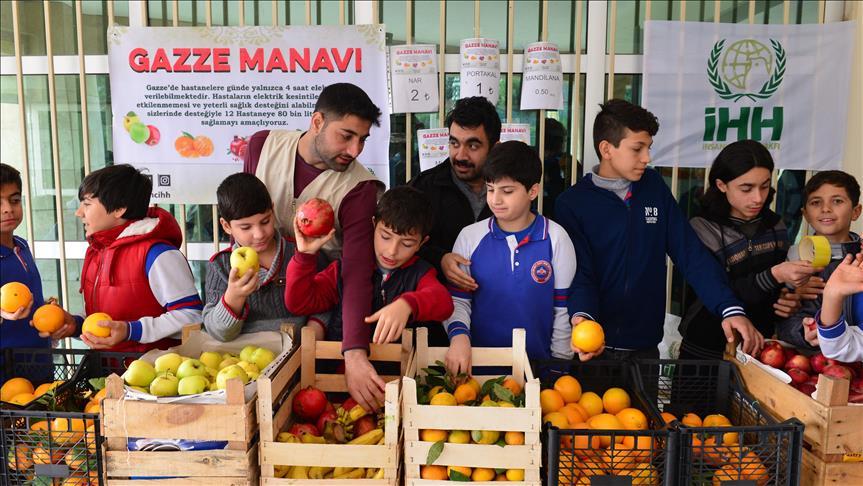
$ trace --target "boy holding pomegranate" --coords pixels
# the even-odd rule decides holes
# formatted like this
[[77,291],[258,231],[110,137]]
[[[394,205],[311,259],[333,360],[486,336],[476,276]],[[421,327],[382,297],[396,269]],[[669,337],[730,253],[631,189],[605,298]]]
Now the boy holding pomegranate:
[[539,194],[542,174],[542,163],[533,148],[519,141],[510,141],[494,145],[486,160],[482,172],[486,185],[486,199],[493,216],[463,228],[452,250],[470,261],[470,265],[462,265],[462,270],[477,282],[474,289],[449,287],[456,310],[446,323],[450,344],[446,357],[446,367],[453,375],[471,372],[471,346],[512,347],[512,328],[527,328],[527,353],[531,359],[572,358],[572,352],[569,345],[572,331],[566,305],[568,290],[576,269],[576,257],[572,242],[562,227],[549,219],[532,211],[532,204]]
[[287,322],[299,328],[307,324],[313,327],[318,339],[324,338],[324,323],[329,320],[329,315],[307,317],[290,313],[284,306],[285,278],[287,263],[297,250],[294,241],[281,235],[276,229],[272,200],[264,183],[252,174],[238,173],[226,178],[216,189],[221,228],[233,239],[231,247],[214,254],[207,265],[206,280],[206,303],[203,310],[203,323],[207,333],[221,341],[233,340],[242,333],[279,330],[282,323]]

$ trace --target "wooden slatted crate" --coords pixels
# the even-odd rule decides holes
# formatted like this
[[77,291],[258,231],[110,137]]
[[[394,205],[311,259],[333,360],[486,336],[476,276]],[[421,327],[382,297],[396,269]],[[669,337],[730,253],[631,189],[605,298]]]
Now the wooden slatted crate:
[[[297,392],[311,385],[326,393],[347,393],[347,386],[344,375],[325,372],[321,360],[343,360],[340,341],[317,341],[311,329],[303,328],[300,348],[294,351],[285,364],[272,378],[258,379],[258,413],[260,428],[260,445],[261,485],[307,484],[359,484],[373,486],[396,486],[400,479],[401,427],[399,407],[402,389],[401,376],[408,369],[413,352],[411,331],[404,331],[401,344],[370,345],[370,358],[373,363],[399,364],[400,375],[380,376],[386,382],[385,395],[385,409],[384,444],[378,445],[316,444],[275,442],[276,435],[290,425],[293,418],[292,401]],[[315,466],[384,468],[384,479],[288,479],[275,477],[275,465],[294,466]]]
[[[404,446],[405,486],[430,486],[451,484],[451,482],[421,479],[420,466],[425,465],[432,442],[420,441],[420,429],[518,431],[524,433],[524,445],[490,445],[446,443],[441,454],[434,463],[440,465],[524,470],[524,481],[508,482],[512,484],[538,486],[540,482],[541,450],[540,437],[542,416],[539,398],[540,383],[533,375],[525,348],[525,330],[519,329],[513,330],[513,348],[472,348],[472,367],[505,367],[525,391],[525,407],[511,408],[458,406],[448,407],[418,404],[417,378],[424,376],[422,369],[434,365],[436,361],[444,361],[447,348],[427,347],[427,330],[418,329],[415,356],[404,378],[402,409],[405,439]],[[498,376],[474,376],[481,384]]]

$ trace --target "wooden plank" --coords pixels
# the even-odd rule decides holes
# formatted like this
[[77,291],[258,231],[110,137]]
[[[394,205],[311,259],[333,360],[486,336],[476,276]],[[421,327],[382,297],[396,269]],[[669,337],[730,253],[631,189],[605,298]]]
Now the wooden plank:
[[272,398],[277,399],[284,393],[285,389],[301,367],[301,353],[298,349],[284,364],[282,369],[276,372],[274,376],[271,377],[272,389]]
[[819,375],[814,399],[820,403],[827,406],[843,406],[848,404],[850,381],[844,379],[836,378],[820,374]]
[[[405,486],[452,486],[453,482],[451,481],[426,480],[420,479],[415,479],[405,478]],[[521,482],[507,482],[507,486],[541,486],[541,482],[537,481],[533,482],[529,481],[525,481]],[[484,486],[499,486],[499,482],[486,481],[476,482],[471,481],[471,485]]]
[[[369,360],[374,361],[401,362],[401,344],[386,344],[382,345],[372,344],[370,348]],[[315,357],[318,359],[325,359],[340,360],[344,359],[341,350],[342,343],[339,341],[319,341],[315,350]]]
[[246,451],[211,450],[203,451],[185,451],[181,452],[173,451],[162,452],[158,451],[108,451],[106,457],[106,469],[111,477],[124,476],[196,476],[245,477],[253,465],[249,463],[249,458]]
[[301,358],[301,383],[302,389],[315,384],[315,360],[316,338],[313,329],[307,326],[302,329]]
[[105,437],[151,437],[157,430],[159,436],[181,438],[192,440],[210,440],[247,441],[252,438],[246,431],[246,407],[239,405],[161,403],[107,398],[102,401],[102,411],[104,419]]
[[[275,486],[298,485],[309,486],[322,485],[337,486],[341,485],[344,486],[349,482],[346,480],[324,479],[318,480],[297,480],[278,478],[261,478],[261,486]],[[359,484],[363,486],[394,486],[398,484],[398,479],[387,480],[385,479],[376,480],[372,479],[363,479],[359,480],[350,480],[350,484]],[[450,483],[445,486],[452,486]]]
[[264,464],[322,466],[345,467],[390,467],[396,464],[397,458],[395,451],[398,445],[361,445],[339,444],[305,444],[269,442],[261,444],[261,461]]
[[285,428],[286,424],[289,422],[292,416],[292,409],[291,405],[294,397],[301,389],[299,385],[294,387],[286,398],[282,407],[280,407],[273,417],[274,433],[277,433]]
[[[526,337],[524,329],[517,329],[513,331],[513,337],[512,346],[510,350],[511,355],[512,367],[511,377],[522,387],[524,387],[524,371],[526,364],[524,353],[526,346]],[[540,120],[544,123],[544,118]]]
[[541,409],[486,407],[451,407],[407,404],[404,411],[404,428],[409,429],[475,430],[538,432],[541,428],[540,422],[541,416]]
[[[512,366],[513,363],[512,352],[509,348],[472,348],[471,366]],[[417,362],[420,368],[427,367],[435,364],[435,361],[439,361],[444,362],[446,353],[448,348],[444,347],[431,347],[427,349],[427,356],[425,360]]]
[[[520,469],[534,468],[538,469],[541,465],[541,448],[540,444],[530,445],[509,445],[502,447],[495,445],[464,444],[446,443],[440,456],[434,464],[474,467]],[[432,442],[414,441],[405,441],[405,464],[425,464],[429,449],[433,444]]]
[[[345,377],[344,375],[328,374],[320,374],[315,376],[314,386],[325,392],[347,392],[347,387]],[[381,375],[380,378],[386,383],[400,380],[402,376],[390,375]]]
[[[146,485],[165,486],[257,486],[256,482],[244,477],[231,478],[221,477],[192,477],[188,478],[179,478],[146,480]],[[106,482],[108,486],[141,486],[142,480],[130,480],[108,479]]]
[[[269,378],[263,377],[258,379],[258,396],[257,407],[260,427],[259,428],[259,439],[261,443],[273,441],[275,433],[273,426],[272,395],[272,384]],[[261,475],[270,477],[274,475],[274,469],[273,464],[260,464],[261,470]]]
[[845,485],[854,485],[863,484],[863,463],[859,462],[855,463],[851,462],[837,463],[833,462],[829,463],[821,460],[813,453],[804,449],[803,452],[801,466],[801,484],[809,486],[836,485],[840,484]]

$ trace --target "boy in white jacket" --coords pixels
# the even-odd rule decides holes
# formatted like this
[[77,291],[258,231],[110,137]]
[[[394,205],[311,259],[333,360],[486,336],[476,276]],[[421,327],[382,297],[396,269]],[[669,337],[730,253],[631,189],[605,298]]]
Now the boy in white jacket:
[[[826,357],[845,362],[863,361],[863,320],[859,318],[863,313],[863,309],[859,309],[857,305],[853,306],[853,315],[847,316],[843,314],[843,299],[863,293],[863,252],[853,258],[849,254],[831,275],[824,288],[822,308],[815,317],[818,337],[822,352]],[[862,300],[857,298],[855,304]]]

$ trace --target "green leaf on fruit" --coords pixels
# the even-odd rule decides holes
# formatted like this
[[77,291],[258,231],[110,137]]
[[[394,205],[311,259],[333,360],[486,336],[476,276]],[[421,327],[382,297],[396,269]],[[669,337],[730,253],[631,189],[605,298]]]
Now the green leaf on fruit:
[[452,469],[449,473],[449,477],[451,481],[469,482],[471,479],[470,477],[456,470]]
[[428,454],[426,460],[426,465],[432,465],[439,457],[443,451],[445,441],[441,440],[434,443],[429,449]]
[[437,366],[445,368],[446,367],[445,363],[439,360],[436,360],[435,363]]
[[512,403],[513,401],[513,396],[512,392],[508,389],[499,384],[495,383],[493,386],[494,395],[496,395],[499,400],[503,400]]
[[439,370],[435,368],[424,368],[423,371],[425,371],[427,375],[434,376],[441,376],[443,373]]
[[505,440],[501,438],[494,444],[500,447],[505,447],[506,445]]
[[505,468],[494,468],[495,474],[505,474],[506,470]]
[[92,378],[88,380],[89,383],[94,389],[97,392],[105,388],[106,384],[106,380],[105,376],[100,378]]

